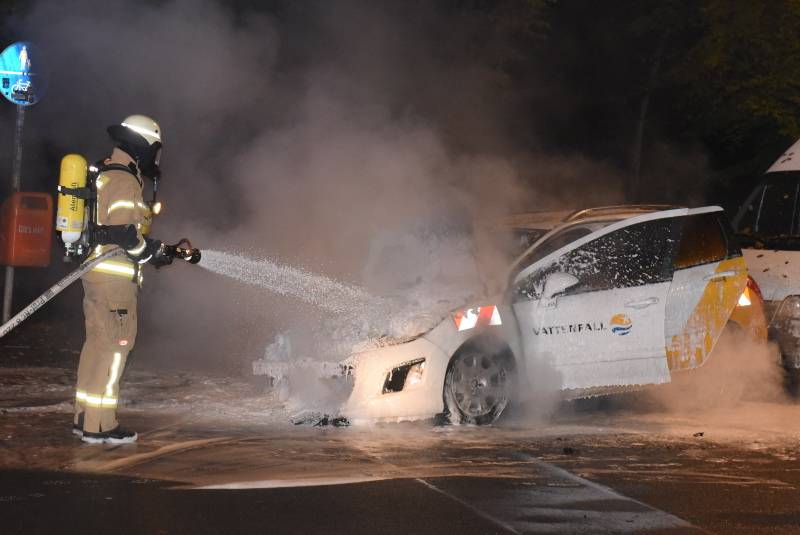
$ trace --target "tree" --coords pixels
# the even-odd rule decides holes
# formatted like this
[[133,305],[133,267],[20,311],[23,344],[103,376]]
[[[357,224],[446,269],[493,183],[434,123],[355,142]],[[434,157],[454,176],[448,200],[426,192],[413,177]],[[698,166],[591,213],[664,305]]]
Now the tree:
[[684,59],[673,65],[665,85],[678,98],[673,109],[673,116],[682,118],[674,126],[699,136],[714,155],[716,165],[722,168],[740,168],[755,160],[773,157],[800,135],[800,3],[796,0],[704,0],[689,31],[698,37],[686,46]]

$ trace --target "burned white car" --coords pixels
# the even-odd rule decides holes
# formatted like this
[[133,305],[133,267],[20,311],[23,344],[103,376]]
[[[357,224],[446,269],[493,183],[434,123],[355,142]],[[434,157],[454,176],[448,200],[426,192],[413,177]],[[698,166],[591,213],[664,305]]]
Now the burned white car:
[[522,238],[534,241],[511,265],[504,293],[453,311],[436,326],[419,336],[354,353],[345,366],[354,376],[354,386],[340,412],[352,421],[424,419],[441,415],[455,422],[486,424],[494,422],[515,397],[524,396],[531,377],[546,374],[548,383],[568,397],[583,397],[671,381],[672,374],[703,365],[728,321],[735,321],[755,338],[765,339],[766,331],[761,303],[721,207],[688,208],[625,206],[585,210],[570,214],[531,214],[517,218],[512,229]]

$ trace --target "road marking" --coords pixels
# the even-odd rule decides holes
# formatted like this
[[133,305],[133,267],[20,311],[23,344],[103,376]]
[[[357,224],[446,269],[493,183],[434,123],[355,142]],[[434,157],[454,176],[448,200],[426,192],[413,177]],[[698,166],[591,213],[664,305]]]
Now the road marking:
[[[581,477],[562,468],[544,461],[532,455],[517,453],[514,457],[529,461],[545,473],[567,480],[575,484],[594,491],[595,496],[588,496],[590,505],[591,501],[614,500],[635,504],[647,511],[642,514],[636,513],[632,518],[628,515],[617,515],[601,510],[597,511],[601,517],[594,520],[605,520],[603,528],[615,531],[634,532],[646,529],[662,529],[673,528],[692,529],[698,532],[707,532],[676,516],[633,498],[624,495],[606,486]],[[577,502],[571,491],[566,497],[567,502],[553,505],[569,506],[569,502]],[[595,525],[587,526],[587,532],[596,530],[599,526]],[[589,519],[594,515],[589,514],[583,517]],[[624,521],[620,525],[617,521]]]
[[500,478],[494,477],[477,478],[447,477],[436,478],[435,484],[423,479],[417,481],[451,499],[511,533],[596,533],[600,532],[635,533],[648,530],[675,529],[703,533],[704,531],[682,519],[637,500],[623,495],[607,487],[583,478],[531,455],[514,453],[514,457],[534,468],[529,477]]
[[517,534],[521,533],[510,525],[496,518],[467,502],[437,487],[424,479],[418,478],[415,480],[430,489],[447,497],[467,508],[482,518],[494,524],[511,533]]

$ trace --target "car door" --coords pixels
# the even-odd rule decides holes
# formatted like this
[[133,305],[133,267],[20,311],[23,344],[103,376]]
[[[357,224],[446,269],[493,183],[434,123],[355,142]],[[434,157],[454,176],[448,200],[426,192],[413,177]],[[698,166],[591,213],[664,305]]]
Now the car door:
[[747,283],[747,266],[735,241],[724,211],[717,206],[690,210],[681,220],[681,237],[680,246],[675,258],[673,282],[667,301],[665,330],[668,362],[670,370],[681,370],[699,367],[705,362],[723,330]]
[[649,214],[621,221],[582,238],[554,252],[521,271],[515,278],[511,293],[512,307],[518,322],[525,357],[552,367],[561,378],[561,389],[585,389],[666,382],[670,379],[664,343],[665,309],[670,286],[678,231],[675,217],[686,213],[686,208]]

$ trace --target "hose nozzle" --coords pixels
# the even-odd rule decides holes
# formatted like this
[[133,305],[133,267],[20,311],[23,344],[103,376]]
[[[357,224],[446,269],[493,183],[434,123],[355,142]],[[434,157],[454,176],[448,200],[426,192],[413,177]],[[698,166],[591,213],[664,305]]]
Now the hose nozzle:
[[187,239],[183,238],[177,244],[167,247],[172,255],[173,257],[185,260],[191,264],[196,264],[200,262],[201,258],[201,253],[199,249],[193,248],[191,242]]

